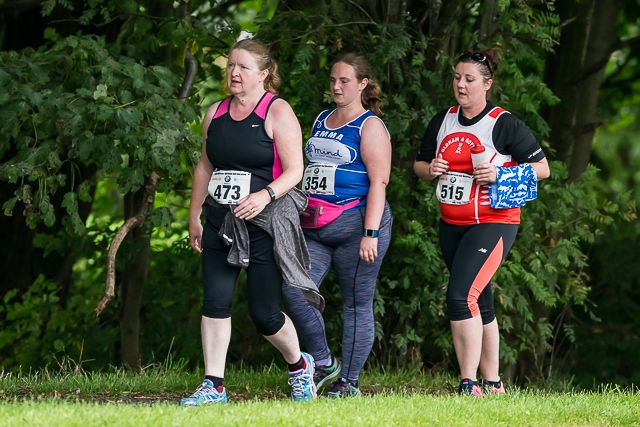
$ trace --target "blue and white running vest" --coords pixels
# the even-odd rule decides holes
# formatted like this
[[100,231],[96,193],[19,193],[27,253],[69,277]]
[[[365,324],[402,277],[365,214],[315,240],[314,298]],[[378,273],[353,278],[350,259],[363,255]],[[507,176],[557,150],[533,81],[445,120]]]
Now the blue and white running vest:
[[[360,151],[361,131],[365,121],[373,117],[378,118],[375,114],[368,110],[352,121],[336,129],[327,127],[326,120],[335,110],[324,110],[316,119],[311,135],[305,147],[305,153],[309,162],[307,166],[320,165],[332,165],[336,167],[334,181],[333,194],[309,194],[310,197],[321,199],[336,204],[344,204],[359,199],[363,200],[354,209],[365,205],[370,183],[365,166],[362,160]],[[303,191],[306,184],[303,180]]]

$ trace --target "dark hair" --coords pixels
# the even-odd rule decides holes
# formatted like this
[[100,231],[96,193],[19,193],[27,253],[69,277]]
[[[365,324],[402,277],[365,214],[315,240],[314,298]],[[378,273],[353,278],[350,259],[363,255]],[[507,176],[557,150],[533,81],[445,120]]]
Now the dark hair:
[[485,80],[493,79],[496,73],[498,67],[496,51],[492,48],[490,48],[482,51],[476,52],[467,51],[460,55],[458,59],[458,63],[474,63],[478,65],[479,69]]
[[366,109],[371,110],[376,116],[382,116],[383,114],[380,108],[381,102],[381,89],[379,84],[371,78],[370,66],[366,59],[363,56],[352,53],[347,53],[334,62],[334,65],[338,63],[344,63],[353,67],[354,69],[356,78],[361,82],[364,78],[368,78],[368,83],[362,92],[361,97],[361,103]]
[[230,49],[229,54],[237,49],[242,49],[252,54],[255,58],[260,71],[267,69],[269,73],[263,82],[264,89],[274,94],[277,94],[277,90],[280,84],[281,80],[277,72],[278,67],[276,62],[272,58],[268,47],[261,42],[251,39],[244,39],[237,42]]

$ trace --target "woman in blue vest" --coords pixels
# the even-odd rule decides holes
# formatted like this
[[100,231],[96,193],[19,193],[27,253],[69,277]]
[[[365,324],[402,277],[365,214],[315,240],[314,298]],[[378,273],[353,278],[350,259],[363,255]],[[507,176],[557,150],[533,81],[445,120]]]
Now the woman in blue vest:
[[335,270],[343,299],[343,312],[342,365],[331,353],[328,347],[322,314],[310,305],[298,290],[288,287],[285,292],[288,313],[295,325],[302,343],[315,360],[316,367],[314,379],[318,388],[332,380],[327,396],[337,398],[359,395],[358,381],[360,372],[373,346],[374,332],[373,300],[379,269],[390,242],[392,215],[385,198],[391,163],[391,146],[389,133],[381,119],[379,85],[371,79],[369,63],[361,56],[346,54],[332,66],[330,88],[336,108],[322,112],[316,119],[305,149],[308,162],[303,178],[302,189],[309,195],[309,207],[301,218],[312,266],[309,275],[318,287],[331,269]]

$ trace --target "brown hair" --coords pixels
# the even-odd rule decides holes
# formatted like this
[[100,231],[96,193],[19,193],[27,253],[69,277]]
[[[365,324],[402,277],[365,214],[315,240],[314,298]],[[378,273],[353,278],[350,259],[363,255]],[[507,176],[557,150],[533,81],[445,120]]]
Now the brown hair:
[[347,53],[334,62],[334,65],[341,62],[351,66],[354,68],[356,78],[361,82],[364,78],[368,78],[368,84],[361,93],[361,103],[365,108],[371,110],[376,116],[382,116],[383,114],[380,108],[381,102],[381,89],[379,84],[371,78],[370,65],[364,57],[353,53]]
[[237,49],[242,49],[252,54],[255,58],[260,71],[268,70],[268,74],[263,83],[264,89],[269,92],[276,94],[281,81],[277,71],[278,67],[276,62],[272,58],[268,47],[261,42],[251,39],[243,39],[243,40],[236,42],[231,48],[229,52],[230,53]]
[[[494,79],[498,68],[497,53],[493,48],[489,48],[482,51],[474,52],[467,51],[459,56],[458,63],[473,63],[478,65],[479,70],[485,80]],[[474,57],[476,55],[484,56],[485,60],[479,60]]]

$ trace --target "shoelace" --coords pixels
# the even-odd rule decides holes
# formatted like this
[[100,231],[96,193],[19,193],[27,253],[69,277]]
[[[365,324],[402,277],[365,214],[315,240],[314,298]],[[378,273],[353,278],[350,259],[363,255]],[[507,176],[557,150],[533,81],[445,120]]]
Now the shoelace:
[[305,390],[305,385],[312,381],[310,374],[299,374],[292,377],[288,380],[289,384],[292,388],[292,395],[299,397],[303,397]]
[[197,398],[202,396],[206,396],[208,393],[208,389],[214,388],[204,384],[200,384],[196,389],[194,393],[190,397]]

